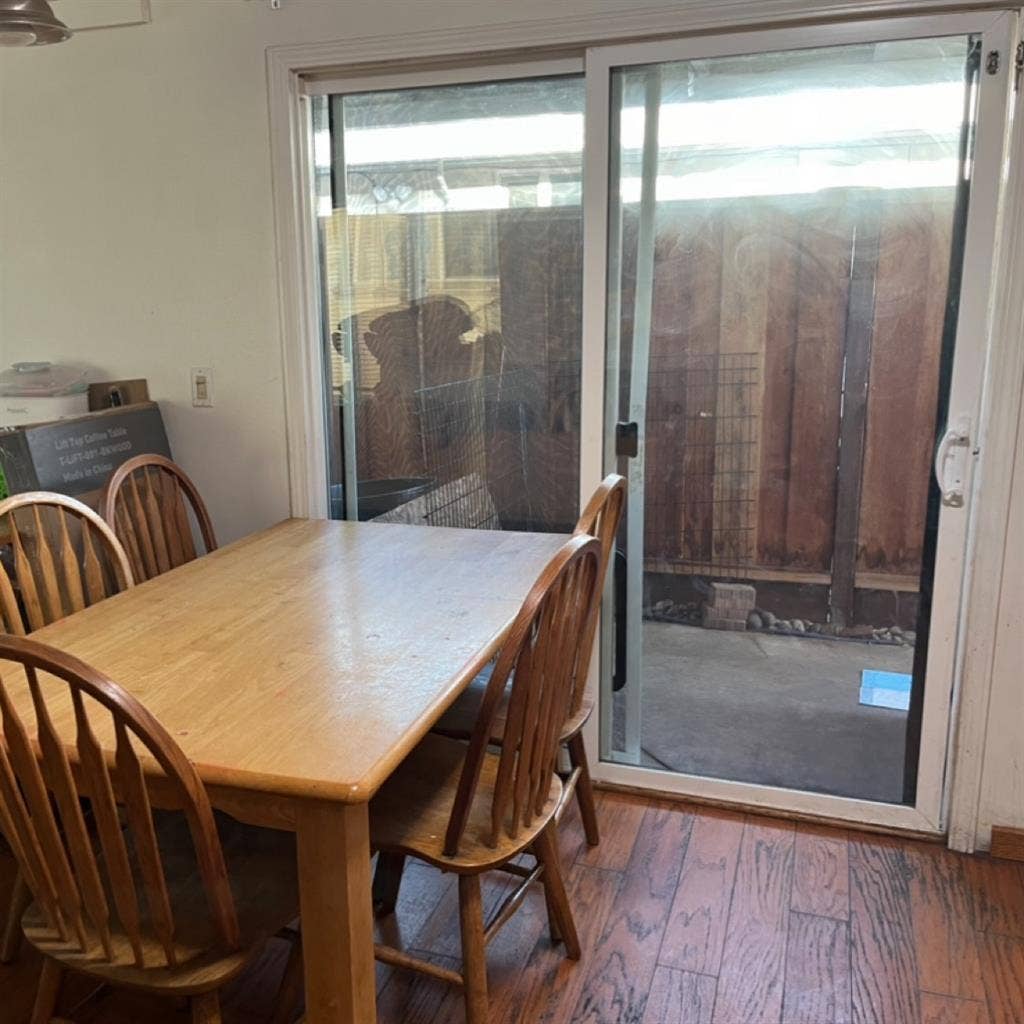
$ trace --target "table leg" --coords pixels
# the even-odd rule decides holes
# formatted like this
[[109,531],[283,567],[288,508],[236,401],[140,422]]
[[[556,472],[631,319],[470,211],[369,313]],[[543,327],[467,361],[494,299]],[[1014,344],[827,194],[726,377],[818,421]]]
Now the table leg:
[[318,803],[297,808],[296,827],[306,993],[306,1021],[310,1024],[376,1024],[368,807],[364,804]]

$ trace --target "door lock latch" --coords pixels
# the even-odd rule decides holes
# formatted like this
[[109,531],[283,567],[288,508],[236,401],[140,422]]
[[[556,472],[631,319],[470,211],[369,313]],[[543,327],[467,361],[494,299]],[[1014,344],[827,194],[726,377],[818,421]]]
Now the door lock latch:
[[615,429],[615,451],[617,456],[633,458],[638,455],[638,424],[633,421],[628,422],[617,422]]

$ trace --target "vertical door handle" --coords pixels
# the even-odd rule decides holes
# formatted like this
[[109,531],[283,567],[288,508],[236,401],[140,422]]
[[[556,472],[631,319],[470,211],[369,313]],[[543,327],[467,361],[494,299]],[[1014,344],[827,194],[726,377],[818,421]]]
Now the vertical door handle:
[[941,495],[941,501],[944,506],[958,508],[964,506],[964,494],[966,470],[966,458],[970,443],[970,418],[963,416],[948,428],[940,440],[936,449],[934,471]]

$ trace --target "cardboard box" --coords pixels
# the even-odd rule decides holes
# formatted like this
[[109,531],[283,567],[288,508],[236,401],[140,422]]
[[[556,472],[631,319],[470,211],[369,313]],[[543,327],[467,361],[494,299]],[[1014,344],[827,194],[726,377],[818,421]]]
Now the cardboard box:
[[156,453],[172,457],[159,406],[151,401],[48,423],[0,429],[0,496],[34,490],[54,491],[83,499],[100,491],[115,468],[137,454]]

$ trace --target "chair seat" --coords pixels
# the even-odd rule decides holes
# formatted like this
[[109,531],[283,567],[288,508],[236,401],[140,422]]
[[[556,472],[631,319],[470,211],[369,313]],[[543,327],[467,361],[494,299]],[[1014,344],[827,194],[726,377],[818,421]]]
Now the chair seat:
[[413,855],[444,869],[466,872],[483,871],[505,862],[529,846],[555,814],[562,792],[561,780],[553,773],[546,802],[540,814],[514,840],[502,831],[495,846],[491,845],[491,810],[500,755],[488,752],[484,758],[479,780],[458,855],[450,858],[444,854],[445,835],[467,749],[462,742],[440,735],[428,734],[395,771],[370,803],[370,825],[371,843],[376,849]]
[[[472,734],[490,677],[489,671],[478,675],[445,712],[434,727],[433,731],[443,736],[458,739],[466,739]],[[584,698],[579,711],[567,720],[560,734],[560,742],[567,742],[581,730],[593,711],[594,702]],[[504,731],[505,721],[511,690],[511,681],[506,687],[491,730],[492,741],[499,744]]]
[[[490,673],[488,669],[476,676],[444,713],[433,728],[432,732],[448,737],[458,739],[466,739],[472,734],[490,678]],[[500,740],[504,727],[511,690],[511,682],[505,688],[492,728],[492,739],[496,738]]]
[[[176,926],[175,947],[177,966],[167,966],[163,948],[156,939],[144,933],[142,946],[145,968],[136,966],[129,937],[117,921],[110,921],[114,959],[108,961],[96,936],[90,951],[83,952],[74,939],[67,943],[50,927],[41,908],[33,902],[21,920],[25,936],[36,949],[70,969],[83,972],[119,986],[157,990],[184,996],[203,993],[220,987],[238,973],[263,942],[299,916],[299,907],[294,834],[245,825],[223,814],[216,816],[239,922],[240,944],[238,951],[225,953],[218,939],[197,871],[190,834],[183,814],[154,812],[158,845],[163,856],[166,879]],[[151,931],[144,915],[143,933]]]

